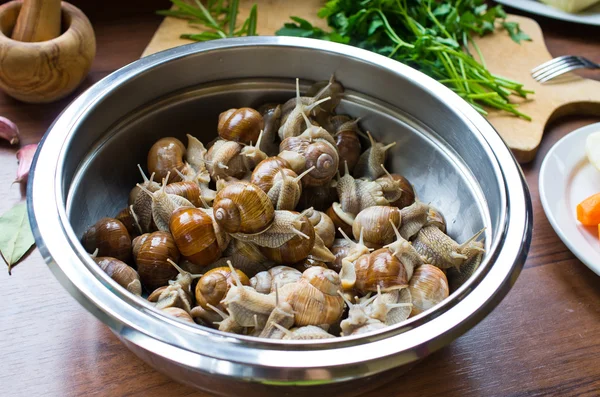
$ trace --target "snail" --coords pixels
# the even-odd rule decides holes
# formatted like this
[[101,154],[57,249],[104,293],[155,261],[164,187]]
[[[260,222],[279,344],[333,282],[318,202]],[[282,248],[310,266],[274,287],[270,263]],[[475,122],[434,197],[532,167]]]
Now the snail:
[[355,304],[351,302],[340,292],[340,296],[349,309],[347,318],[340,323],[341,335],[344,336],[354,335],[385,327],[385,324],[378,320],[370,317],[367,313],[367,307],[372,301],[376,299],[376,296],[360,301]]
[[152,218],[158,230],[163,231],[169,231],[169,224],[171,216],[175,210],[182,207],[187,208],[194,208],[193,204],[183,197],[173,194],[169,194],[165,191],[169,174],[167,174],[167,177],[163,179],[163,183],[160,189],[155,192],[151,192],[143,187],[144,186],[138,184],[138,187],[152,199]]
[[333,245],[333,242],[335,238],[335,226],[333,222],[330,217],[326,214],[322,212],[311,209],[306,215],[308,219],[313,226],[316,234],[320,236],[323,241],[324,245],[329,248]]
[[393,325],[404,321],[410,317],[414,303],[411,293],[408,287],[397,289],[388,292],[382,293],[379,287],[374,300],[366,305],[365,311],[370,318],[380,321],[386,325]]
[[335,256],[325,245],[323,241],[319,235],[315,233],[315,240],[313,246],[306,259],[309,259],[317,261],[330,263],[335,260]]
[[413,306],[410,315],[415,316],[433,307],[445,299],[449,296],[449,290],[448,281],[443,271],[432,265],[424,264],[415,269],[413,276],[410,281],[409,288]]
[[287,284],[296,282],[301,278],[302,274],[301,272],[291,267],[285,266],[277,266],[265,271],[260,272],[250,279],[250,285],[258,292],[268,294],[275,291],[277,287],[281,287]]
[[176,263],[179,259],[180,255],[172,235],[168,232],[158,231],[145,236],[138,248],[135,260],[140,279],[144,287],[149,291],[153,291],[160,287],[165,285],[179,273],[168,261],[168,259]]
[[[304,169],[293,169],[297,173],[301,173],[313,167],[315,168],[302,179],[305,186],[321,186],[329,183],[337,173],[339,161],[339,154],[335,142],[329,133],[322,128],[312,125],[303,112],[302,114],[308,127],[302,134],[284,139],[280,145],[280,150],[295,153],[301,156],[305,161]],[[293,161],[288,161],[292,166]],[[289,155],[283,158],[289,159]]]
[[[199,280],[195,288],[195,295],[196,303],[206,310],[210,310],[208,304],[212,305],[216,307],[220,307],[220,303],[225,297],[233,284],[232,270],[227,266],[212,269],[204,274]],[[250,281],[244,273],[238,269],[234,269],[242,284],[247,286],[250,285]]]
[[121,286],[137,296],[141,296],[142,288],[138,273],[132,268],[122,261],[112,257],[96,257],[98,256],[92,258],[104,272]]
[[[188,144],[186,151],[186,161],[190,166],[183,168],[188,171],[188,175],[195,178],[194,182],[201,183],[208,183],[210,180],[210,176],[206,168],[206,162],[207,150],[201,141],[189,134],[187,134]],[[195,171],[193,173],[189,170]]]
[[352,226],[355,219],[355,215],[344,211],[340,203],[334,202],[331,207],[326,210],[326,214],[332,221],[336,230],[342,231],[348,235],[353,235]]
[[266,258],[276,263],[283,264],[292,264],[306,258],[311,252],[315,243],[315,232],[313,227],[303,213],[299,214],[291,211],[276,211],[276,218],[271,227],[259,236],[262,239],[252,239],[258,245],[261,252]]
[[375,206],[366,208],[359,212],[354,221],[352,227],[352,231],[355,238],[359,240],[360,232],[363,231],[364,243],[369,247],[377,248],[393,242],[395,238],[394,230],[391,226],[390,221],[399,228],[402,221],[401,212],[397,207],[387,206]]
[[[373,181],[361,179],[357,179],[350,174],[346,163],[345,168],[345,174],[338,180],[336,188],[339,196],[340,209],[345,213],[354,217],[361,211],[369,207],[383,205],[389,205],[390,201],[395,201],[402,193],[401,189],[396,189],[393,195],[391,189],[387,192],[389,197],[386,197],[382,185]],[[387,170],[381,165],[383,172],[387,174]]]
[[344,172],[344,162],[347,162],[349,171],[353,172],[356,165],[361,154],[362,149],[360,141],[358,137],[359,131],[357,124],[358,123],[358,119],[347,121],[336,127],[334,135],[336,145],[338,149],[340,161],[339,164],[339,172]]
[[297,270],[301,272],[301,273],[308,269],[308,268],[318,266],[316,267],[331,268],[335,271],[337,270],[330,267],[324,262],[320,261],[314,259],[309,257],[294,264],[292,267]]
[[277,156],[273,157],[269,157],[261,161],[255,168],[252,173],[250,181],[253,184],[257,186],[266,193],[272,188],[275,182],[275,178],[279,176],[280,170],[288,170],[292,172],[291,167],[287,160]]
[[309,208],[311,207],[319,211],[326,211],[337,199],[337,190],[329,184],[323,186],[303,187],[297,208]]
[[301,179],[311,172],[315,167],[313,166],[297,176],[292,170],[284,169],[279,170],[279,178],[275,178],[274,184],[268,193],[268,195],[276,210],[292,210],[297,206],[302,190]]
[[385,173],[382,166],[385,162],[386,158],[386,152],[394,146],[396,145],[396,141],[386,145],[375,141],[370,132],[367,132],[371,145],[359,158],[354,170],[354,176],[357,178],[367,178],[371,180],[375,180]]
[[338,255],[341,257],[341,268],[339,273],[342,283],[343,290],[347,291],[354,288],[357,276],[356,271],[355,264],[358,260],[360,258],[369,254],[371,250],[364,244],[363,233],[360,233],[358,242],[352,241],[342,229],[338,229],[349,246]]
[[[411,205],[415,202],[415,193],[412,184],[403,176],[396,174],[387,174],[374,180],[383,187],[385,197],[390,201],[389,205],[397,207],[401,209]],[[400,197],[394,201],[392,201],[395,194],[394,190],[399,188],[402,192]]]
[[176,195],[184,198],[188,200],[193,206],[198,207],[203,206],[201,199],[201,193],[199,185],[195,183],[188,181],[177,182],[171,183],[165,186],[164,193]]
[[283,301],[279,298],[278,287],[276,284],[275,289],[275,298],[276,304],[274,309],[269,316],[264,327],[258,335],[259,337],[273,339],[282,339],[286,335],[282,329],[290,329],[294,324],[295,318],[293,309],[289,302]]
[[275,213],[273,206],[266,193],[255,185],[243,182],[239,182],[227,186],[218,192],[213,205],[215,220],[227,233],[235,233],[254,234],[263,231],[268,228],[273,220]]
[[284,335],[282,338],[284,340],[314,340],[323,339],[334,338],[335,336],[327,332],[320,327],[311,325],[287,329],[278,324],[273,325],[280,330]]
[[169,285],[158,288],[148,296],[148,301],[155,302],[156,308],[161,309],[169,307],[177,307],[183,309],[189,314],[191,310],[191,286],[193,279],[201,277],[201,275],[194,275],[181,269],[177,264],[170,259],[166,261],[175,268],[179,273],[174,281],[170,279]]
[[335,257],[334,261],[328,266],[339,273],[342,268],[342,260],[347,256],[349,251],[354,244],[354,241],[341,238],[336,238],[333,243],[330,249],[332,253]]
[[231,262],[235,263],[235,267],[245,273],[248,277],[252,277],[262,271],[267,270],[271,267],[275,266],[274,262],[269,261],[260,251],[256,245],[251,242],[246,242],[233,238],[223,255],[230,258]]
[[184,258],[196,265],[205,266],[217,260],[221,255],[222,251],[219,245],[212,218],[203,210],[196,208],[179,208],[173,212],[169,222],[169,229],[180,253]]
[[[167,178],[167,182],[173,182],[177,180],[178,176],[174,170],[178,170],[181,171],[185,166],[183,159],[186,153],[186,149],[181,141],[173,137],[160,138],[154,145],[153,145],[148,153],[147,162],[148,170],[150,174],[154,173],[159,180]],[[166,176],[169,175],[170,179]]]
[[118,220],[113,218],[103,218],[98,221],[85,232],[82,238],[82,244],[86,250],[91,253],[98,249],[97,255],[103,257],[113,257],[127,263],[131,257],[132,244],[130,236],[124,224]]
[[249,286],[244,286],[234,269],[230,261],[228,262],[235,285],[231,286],[225,298],[222,302],[228,310],[232,319],[238,324],[244,327],[254,327],[257,323],[264,325],[270,314],[275,307],[275,298],[273,295],[261,294]]
[[258,112],[263,116],[264,125],[263,136],[259,147],[263,152],[269,156],[275,156],[279,153],[278,130],[280,126],[281,116],[281,106],[276,104],[265,104],[258,109]]
[[140,230],[138,228],[135,220],[132,215],[129,207],[122,209],[115,217],[115,219],[121,222],[126,228],[130,236],[130,237],[134,237],[140,234]]
[[217,129],[220,137],[225,140],[234,141],[246,144],[250,144],[257,141],[260,133],[264,126],[263,116],[257,111],[251,108],[244,107],[242,108],[233,108],[221,113],[218,119],[218,125]]
[[453,268],[447,269],[447,277],[450,289],[454,291],[464,284],[478,268],[482,260],[484,252],[484,246],[482,242],[474,241],[468,247],[463,250],[463,254],[467,257],[459,269]]
[[[245,332],[245,328],[237,322],[234,317],[222,310],[210,304],[207,304],[210,309],[219,316],[221,317],[221,321],[214,321],[213,324],[218,326],[219,331],[241,334]],[[256,316],[253,316],[254,321],[258,321]]]
[[129,208],[135,223],[140,233],[145,233],[153,231],[152,204],[152,197],[144,193],[141,188],[144,188],[150,192],[153,193],[159,190],[161,186],[159,183],[153,181],[155,174],[152,173],[149,180],[138,163],[138,168],[142,176],[143,180],[141,187],[137,185],[130,191],[128,202]]
[[[215,328],[215,323],[219,322],[224,319],[220,314],[209,308],[208,310],[204,309],[202,306],[198,305],[191,309],[189,314],[194,320],[194,321],[205,325],[211,327]],[[228,317],[228,315],[225,316]]]
[[309,97],[330,97],[330,100],[323,103],[320,106],[323,111],[329,113],[333,113],[341,101],[344,91],[344,86],[336,80],[334,75],[332,75],[329,80],[319,81],[310,86],[306,94]]
[[296,92],[295,105],[292,111],[288,115],[282,107],[282,116],[281,125],[278,131],[278,135],[282,141],[287,138],[297,136],[302,132],[304,125],[303,123],[310,112],[321,104],[330,100],[332,98],[326,97],[320,100],[320,95],[326,92],[326,88],[322,89],[319,95],[312,98],[306,98],[303,101],[300,96],[299,83],[299,79],[296,79]]
[[260,134],[255,145],[256,146],[244,145],[234,141],[218,140],[208,149],[206,164],[209,172],[212,178],[224,178],[228,177],[241,178],[247,173],[251,171],[263,160],[268,156],[259,149],[261,141],[262,134]]
[[195,323],[192,317],[189,313],[182,309],[177,307],[167,307],[162,309],[162,311],[179,320],[190,323],[195,324]]
[[430,223],[434,225],[438,228],[443,228],[445,232],[445,222],[441,213],[430,206],[419,201],[415,201],[412,205],[401,209],[401,215],[402,219],[399,231],[403,238],[408,240],[412,238],[424,227],[430,224]]
[[453,267],[459,269],[469,258],[466,253],[476,254],[478,252],[483,253],[484,250],[481,244],[477,244],[477,239],[486,229],[482,229],[469,239],[460,245],[434,225],[423,227],[419,232],[413,243],[415,250],[425,258],[425,262],[440,268],[441,269],[447,269]]
[[339,320],[342,314],[344,307],[344,301],[338,293],[341,289],[341,281],[339,275],[332,270],[319,267],[311,267],[305,271],[299,281],[295,283],[288,284],[280,288],[279,293],[284,300],[290,303],[295,313],[295,326],[333,324]]

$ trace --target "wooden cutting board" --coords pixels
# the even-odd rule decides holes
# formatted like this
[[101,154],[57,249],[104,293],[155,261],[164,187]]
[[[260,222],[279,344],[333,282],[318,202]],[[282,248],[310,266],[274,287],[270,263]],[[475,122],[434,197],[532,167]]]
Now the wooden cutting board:
[[[533,19],[512,15],[508,19],[519,23],[522,29],[532,38],[532,42],[523,42],[519,45],[513,42],[505,31],[499,31],[495,34],[476,39],[483,55],[487,66],[493,73],[524,83],[526,88],[536,92],[527,100],[515,98],[515,102],[520,102],[520,111],[532,117],[533,121],[527,121],[505,113],[491,110],[487,118],[501,135],[521,163],[529,162],[534,158],[541,140],[546,124],[557,117],[573,114],[600,114],[600,81],[584,79],[574,75],[555,83],[539,84],[530,77],[530,70],[552,58],[546,47],[540,26]],[[323,0],[284,1],[280,0],[240,0],[240,19],[247,17],[251,7],[255,2],[258,6],[258,26],[257,30],[260,35],[271,35],[289,21],[289,16],[299,16],[322,28],[326,28],[326,22],[315,16]],[[183,33],[193,33],[198,31],[191,27],[183,20],[167,17],[162,23],[141,57],[163,50],[192,42],[178,38]]]

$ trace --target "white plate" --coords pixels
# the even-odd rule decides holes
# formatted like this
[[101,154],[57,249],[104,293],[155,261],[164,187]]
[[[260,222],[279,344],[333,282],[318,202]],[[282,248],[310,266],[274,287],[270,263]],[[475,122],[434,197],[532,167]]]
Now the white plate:
[[534,0],[496,0],[496,2],[505,5],[535,14],[545,16],[551,18],[584,24],[600,26],[600,4],[597,4],[576,14],[572,13],[568,13]]
[[539,188],[542,205],[549,221],[557,234],[574,255],[597,274],[600,275],[600,243],[597,226],[587,227],[580,224],[576,217],[576,205],[588,197],[600,191],[600,172],[587,159],[585,152],[585,141],[588,135],[600,130],[600,122],[579,129],[565,136],[552,147],[542,163],[539,179]]

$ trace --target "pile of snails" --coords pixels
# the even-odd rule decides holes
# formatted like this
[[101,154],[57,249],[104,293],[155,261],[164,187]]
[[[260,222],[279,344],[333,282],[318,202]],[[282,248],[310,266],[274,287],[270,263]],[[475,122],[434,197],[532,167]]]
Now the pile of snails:
[[136,296],[144,296],[158,308],[184,321],[234,333],[274,339],[317,339],[361,334],[399,323],[437,305],[466,280],[480,264],[485,250],[478,233],[460,245],[446,234],[446,222],[440,211],[418,200],[412,185],[404,176],[389,173],[385,167],[388,151],[395,143],[378,143],[370,132],[362,132],[358,120],[335,112],[345,89],[335,78],[316,83],[302,97],[296,80],[296,96],[283,104],[266,104],[257,109],[236,107],[219,114],[217,139],[205,145],[190,134],[186,145],[172,136],[159,139],[148,151],[146,174],[138,164],[143,180],[131,190],[127,206],[114,218],[103,218],[84,233],[81,243],[107,275]]

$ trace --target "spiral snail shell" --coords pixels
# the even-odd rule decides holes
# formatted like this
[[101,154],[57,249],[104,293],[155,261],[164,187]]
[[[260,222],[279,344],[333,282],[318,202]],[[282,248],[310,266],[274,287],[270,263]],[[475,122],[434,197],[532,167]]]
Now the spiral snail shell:
[[164,190],[166,194],[171,194],[179,196],[187,199],[190,203],[196,207],[200,207],[203,205],[201,199],[200,200],[201,194],[198,184],[188,181],[183,181],[179,182],[175,182],[167,185]]
[[274,208],[267,194],[255,185],[249,183],[239,182],[227,186],[217,193],[213,206],[215,220],[227,233],[238,233],[251,234],[258,233],[266,229],[272,223],[274,216]]
[[410,293],[412,297],[412,307],[411,316],[417,315],[433,307],[445,299],[449,296],[449,287],[447,278],[443,271],[433,265],[425,264],[415,269],[413,276],[410,281],[409,286]]
[[389,220],[399,227],[402,219],[400,210],[396,207],[386,206],[375,206],[363,209],[356,217],[353,223],[352,229],[354,237],[358,240],[362,229],[365,244],[369,247],[379,247],[393,242],[395,238],[395,233]]
[[86,250],[91,253],[98,249],[97,255],[103,257],[112,257],[127,263],[131,257],[131,239],[128,231],[124,224],[118,220],[113,218],[103,218],[98,221],[85,232],[82,238],[82,244]]
[[244,107],[242,108],[233,108],[221,113],[218,122],[218,134],[223,139],[233,141],[237,141],[246,144],[250,144],[257,141],[260,133],[264,126],[263,116],[257,111],[251,108]]
[[[391,183],[395,184],[389,189],[383,188],[385,198],[391,201],[389,205],[397,207],[401,209],[412,205],[415,201],[415,193],[412,184],[404,176],[397,174],[392,174],[388,175],[385,175],[377,179],[376,182],[383,186]],[[402,193],[399,198],[394,201],[391,193],[392,189],[397,189],[397,188],[401,189]]]
[[94,257],[93,259],[104,272],[121,286],[137,296],[141,296],[142,288],[138,273],[132,268],[118,259],[110,257]]
[[214,228],[212,219],[205,211],[195,208],[179,208],[172,214],[169,224],[169,229],[180,253],[184,258],[196,265],[205,266],[215,261],[220,257],[222,252],[218,242]]
[[[218,267],[210,270],[201,277],[195,287],[195,296],[197,304],[210,311],[208,304],[218,307],[220,307],[220,302],[224,299],[234,282],[230,268],[226,266],[222,267]],[[250,285],[250,281],[248,278],[242,271],[235,269],[236,272],[241,282],[241,284],[246,286]]]
[[363,255],[355,262],[356,282],[354,286],[361,294],[365,295],[370,292],[376,292],[378,287],[383,291],[387,291],[407,287],[409,279],[404,265],[398,259],[395,255],[386,248],[382,248],[367,255]]
[[330,217],[325,213],[311,209],[306,215],[308,219],[311,223],[315,229],[315,233],[319,235],[323,241],[324,245],[329,248],[332,246],[335,238],[335,227],[334,223]]

